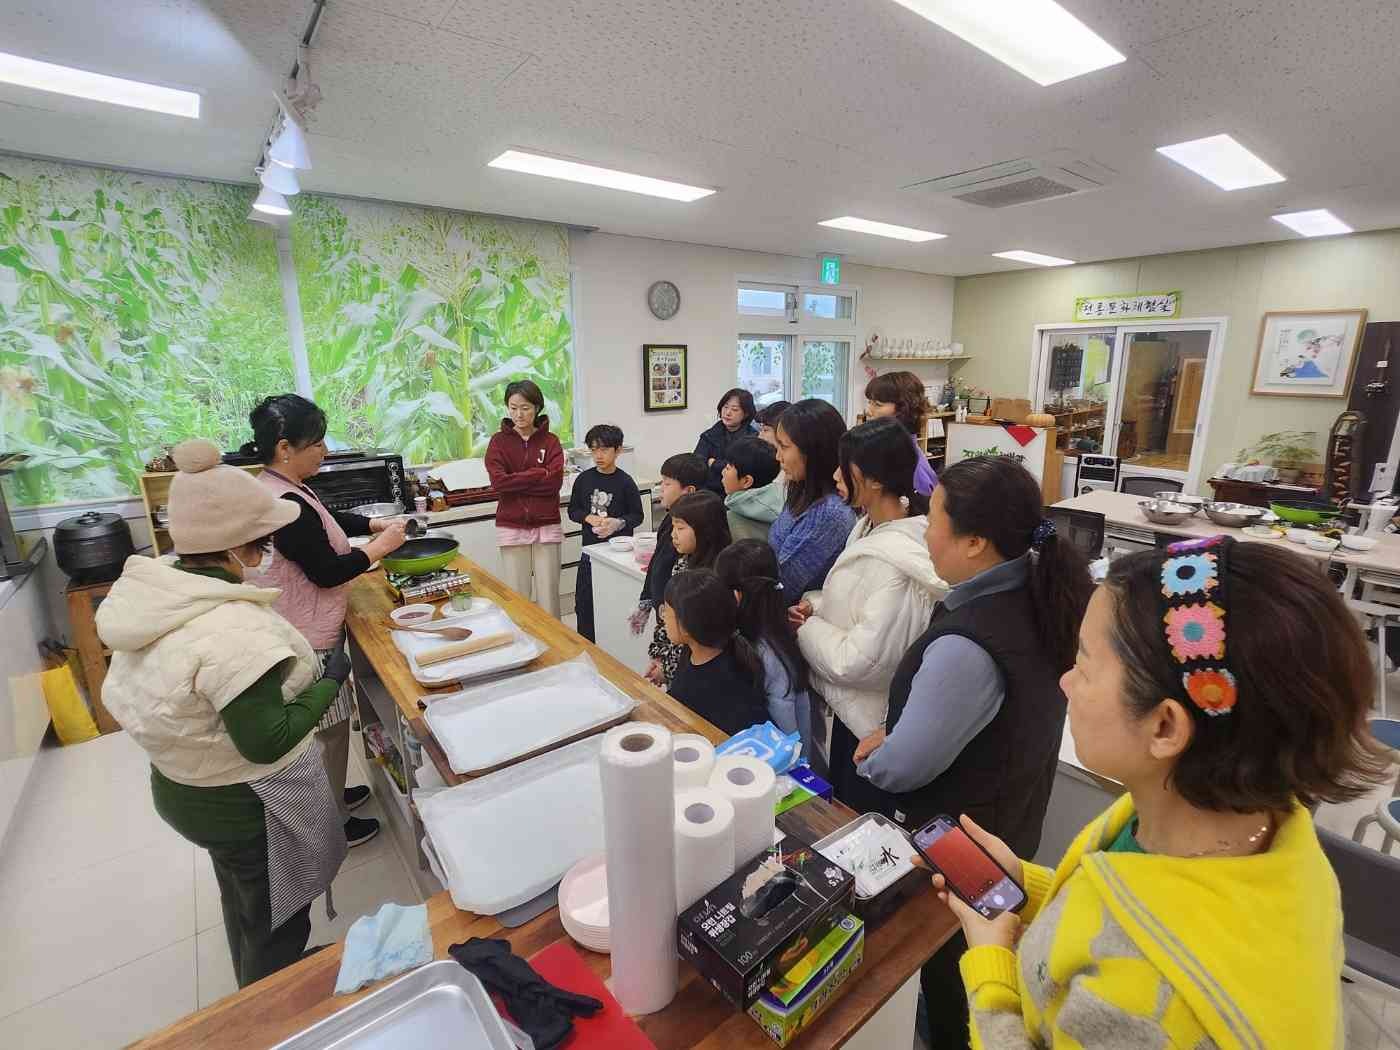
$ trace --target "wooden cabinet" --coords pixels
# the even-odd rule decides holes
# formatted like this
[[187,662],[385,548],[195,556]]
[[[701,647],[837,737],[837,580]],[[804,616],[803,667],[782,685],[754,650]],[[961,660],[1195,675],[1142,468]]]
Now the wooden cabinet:
[[1236,503],[1267,508],[1271,502],[1279,500],[1309,500],[1319,498],[1318,490],[1306,487],[1250,482],[1219,478],[1211,478],[1208,483],[1212,487],[1215,501]]
[[[150,542],[152,557],[171,553],[173,547],[168,530],[158,523],[157,512],[164,513],[168,501],[171,482],[177,472],[144,472],[140,478],[139,485]],[[264,468],[260,465],[246,465],[238,467],[257,477]]]
[[1047,406],[1045,410],[1056,417],[1057,447],[1062,451],[1070,450],[1070,441],[1083,437],[1087,437],[1097,442],[1101,450],[1104,441],[1106,405],[1102,403],[1085,403],[1061,408]]

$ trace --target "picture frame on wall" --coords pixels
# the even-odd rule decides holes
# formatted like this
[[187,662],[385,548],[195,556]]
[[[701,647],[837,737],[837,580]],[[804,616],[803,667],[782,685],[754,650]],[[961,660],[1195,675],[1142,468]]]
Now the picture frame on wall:
[[688,387],[687,346],[679,344],[644,344],[642,349],[643,357],[643,379],[644,411],[651,412],[685,410],[688,406]]
[[1255,395],[1321,398],[1346,398],[1349,394],[1362,333],[1368,312],[1364,309],[1301,311],[1271,311],[1263,314],[1251,393]]

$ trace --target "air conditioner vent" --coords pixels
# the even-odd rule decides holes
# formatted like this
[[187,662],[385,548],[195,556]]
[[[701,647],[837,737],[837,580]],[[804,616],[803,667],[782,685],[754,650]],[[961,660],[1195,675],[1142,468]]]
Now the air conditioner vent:
[[1040,158],[1024,158],[1002,162],[915,183],[903,188],[927,191],[948,196],[975,206],[996,209],[1076,194],[1096,189],[1112,181],[1117,173],[1103,165],[1061,150]]

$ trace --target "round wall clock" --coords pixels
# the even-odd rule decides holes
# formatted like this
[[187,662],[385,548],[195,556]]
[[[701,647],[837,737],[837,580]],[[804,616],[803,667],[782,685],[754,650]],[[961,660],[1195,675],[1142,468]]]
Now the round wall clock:
[[655,317],[662,320],[668,320],[675,316],[680,307],[680,294],[676,285],[670,281],[660,280],[652,284],[648,290],[647,297],[648,306]]

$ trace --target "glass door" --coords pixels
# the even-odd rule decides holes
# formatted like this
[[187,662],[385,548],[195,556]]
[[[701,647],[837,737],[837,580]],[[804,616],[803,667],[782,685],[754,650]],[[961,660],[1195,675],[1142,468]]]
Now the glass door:
[[1072,455],[1080,451],[1104,452],[1106,436],[1107,404],[1111,395],[1115,370],[1114,347],[1116,328],[1097,329],[1080,327],[1042,331],[1036,386],[1032,395],[1033,403],[1056,416],[1057,447]]
[[1194,489],[1199,477],[1221,334],[1219,323],[1175,325],[1126,325],[1119,328],[1115,352],[1117,381],[1109,411],[1108,442],[1120,459],[1122,474],[1159,477],[1181,482],[1188,491]]

